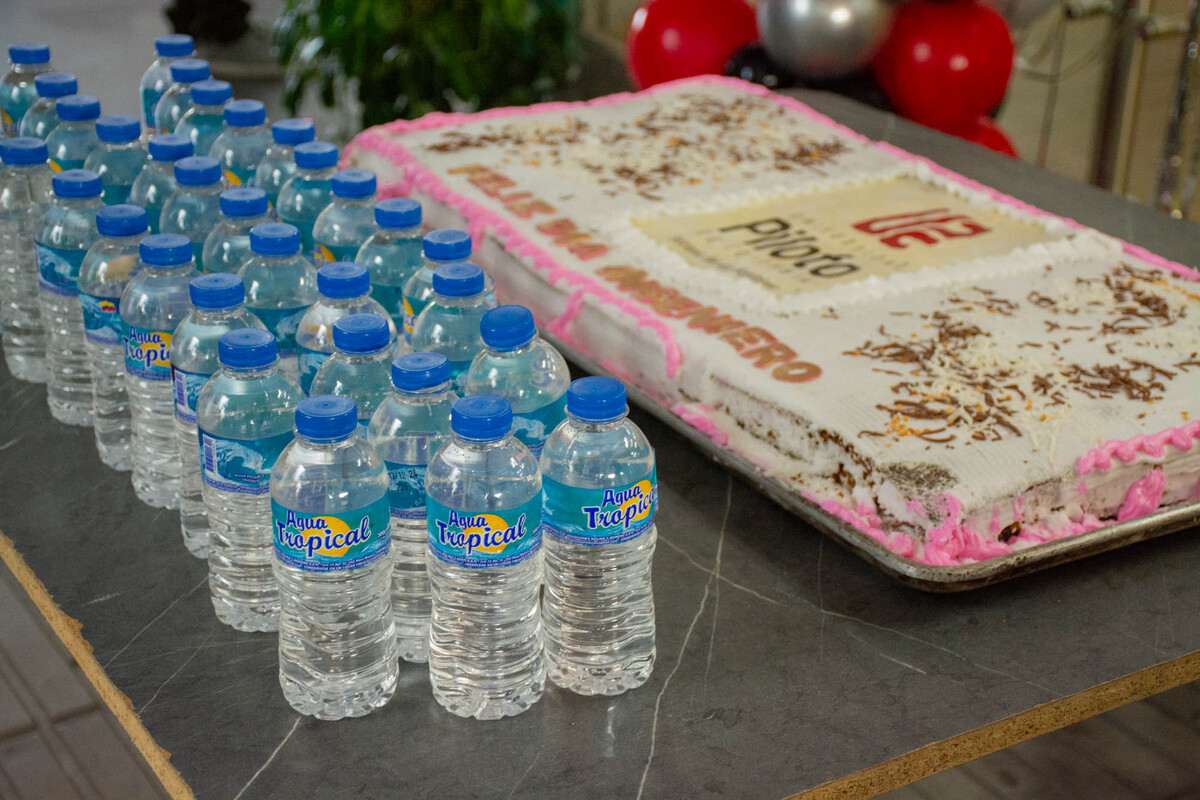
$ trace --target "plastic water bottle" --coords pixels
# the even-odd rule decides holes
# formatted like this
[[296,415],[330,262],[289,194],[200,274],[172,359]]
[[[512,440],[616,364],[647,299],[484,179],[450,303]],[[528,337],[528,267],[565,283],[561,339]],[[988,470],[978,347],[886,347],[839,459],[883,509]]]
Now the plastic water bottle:
[[244,308],[245,291],[240,276],[221,273],[193,277],[188,286],[191,310],[178,325],[172,340],[171,355],[175,425],[181,465],[180,501],[181,528],[185,547],[196,557],[207,558],[210,527],[202,495],[197,440],[196,408],[200,391],[219,367],[218,342],[227,331],[248,328],[264,330],[260,321]]
[[29,108],[22,117],[19,127],[20,136],[45,139],[48,135],[59,123],[59,118],[56,110],[57,100],[62,97],[76,94],[78,90],[77,78],[72,74],[60,72],[45,72],[35,76],[34,81],[38,98]]
[[375,175],[369,171],[358,169],[348,169],[336,173],[331,180],[332,200],[317,218],[313,226],[314,260],[318,263],[353,262],[360,247],[375,230],[373,205],[377,183]]
[[0,79],[0,133],[6,137],[16,137],[24,114],[36,99],[35,77],[50,70],[50,47],[43,43],[26,42],[9,45],[10,70]]
[[311,395],[348,396],[356,402],[359,424],[365,431],[376,409],[391,392],[390,371],[394,338],[387,315],[374,313],[358,313],[342,317],[333,324],[334,354],[322,364],[311,385]]
[[82,262],[88,250],[97,237],[96,216],[102,205],[100,198],[101,184],[98,176],[86,170],[68,170],[53,177],[54,201],[46,211],[36,240],[41,318],[47,331],[48,403],[52,415],[61,422],[76,425],[90,425],[92,421],[92,388],[88,358],[84,348],[83,322],[78,293],[78,278]]
[[267,223],[252,228],[250,234],[252,256],[244,262],[239,273],[245,283],[247,294],[247,306],[277,339],[280,369],[292,382],[299,379],[296,336],[301,319],[318,297],[316,271],[308,260],[300,254],[300,235],[293,226],[281,223]]
[[222,132],[224,107],[232,96],[232,86],[227,81],[208,79],[191,84],[191,94],[192,106],[184,113],[175,129],[175,133],[189,138],[196,154],[208,155],[213,143]]
[[0,160],[4,164],[0,174],[0,327],[2,344],[9,372],[17,379],[40,383],[47,381],[46,332],[41,313],[38,284],[38,257],[34,239],[40,231],[44,215],[53,200],[53,193],[46,146],[41,140],[25,137],[0,140]]
[[430,353],[411,353],[396,359],[391,368],[391,380],[394,391],[382,402],[372,418],[369,428],[369,440],[384,460],[390,479],[389,498],[393,557],[392,600],[400,657],[407,661],[423,663],[429,659],[430,590],[426,556],[429,537],[426,524],[425,468],[433,455],[450,439],[450,410],[458,398],[451,388],[448,364],[444,356]]
[[150,138],[148,147],[149,159],[131,187],[130,202],[146,208],[149,219],[150,233],[158,233],[160,224],[163,205],[178,190],[174,175],[174,165],[180,160],[193,155],[192,144],[184,137],[171,134],[160,134]]
[[148,130],[156,130],[155,109],[160,99],[172,80],[170,69],[171,65],[180,59],[190,57],[194,51],[194,43],[192,37],[184,34],[175,34],[157,37],[154,42],[156,58],[147,69],[140,82],[139,92],[144,124]]
[[52,169],[57,172],[84,168],[87,158],[100,144],[96,129],[96,122],[100,115],[100,104],[97,98],[89,95],[75,95],[62,97],[55,106],[61,122],[48,135],[46,140]]
[[323,719],[361,716],[386,704],[395,690],[398,674],[397,648],[390,599],[391,560],[387,494],[389,483],[384,464],[364,437],[357,434],[355,403],[344,397],[316,397],[303,400],[296,409],[296,438],[275,463],[270,479],[276,576],[280,595],[279,642],[280,681],[285,698],[296,711]]
[[[323,265],[317,272],[318,299],[301,318],[296,336],[300,385],[307,395],[319,368],[334,351],[333,326],[337,320],[350,314],[371,313],[387,316],[386,310],[370,296],[370,277],[364,268],[347,262]],[[392,341],[396,340],[394,324],[389,323],[392,331]]]
[[539,606],[542,523],[541,479],[536,458],[510,433],[512,417],[507,401],[489,394],[457,400],[451,413],[452,440],[435,454],[426,471],[428,542],[432,602],[429,663],[434,699],[453,714],[480,719],[496,719],[521,713],[541,698],[545,679]]
[[153,128],[162,133],[174,133],[177,125],[192,104],[190,92],[192,84],[211,78],[210,66],[206,60],[191,58],[180,58],[169,65],[170,81],[155,106]]
[[484,273],[479,266],[469,262],[439,266],[433,277],[434,295],[431,302],[424,308],[415,323],[411,346],[414,352],[437,352],[446,355],[456,390],[461,393],[466,373],[475,357],[484,347],[480,332],[480,324],[485,313],[496,306],[495,300],[485,292]]
[[258,167],[271,142],[271,135],[266,126],[266,112],[264,104],[258,100],[241,99],[229,102],[224,109],[224,130],[211,146],[209,154],[217,159],[221,164],[225,178],[230,186],[253,186]]
[[481,319],[480,334],[486,349],[474,358],[465,380],[465,394],[496,394],[508,400],[513,410],[514,435],[539,458],[546,438],[565,418],[565,395],[571,379],[566,361],[555,348],[539,336],[531,311],[523,306],[505,305],[488,311]]
[[371,280],[371,294],[389,313],[397,330],[403,330],[404,313],[403,304],[403,286],[421,265],[421,242],[420,229],[422,214],[420,203],[406,198],[392,198],[376,203],[374,211],[376,230],[363,244],[356,255],[355,262],[369,271]]
[[[278,626],[279,592],[273,572],[273,540],[271,520],[270,472],[280,454],[292,440],[294,411],[302,397],[296,384],[279,373],[275,338],[260,328],[245,328],[227,332],[217,341],[220,370],[208,380],[196,401],[196,422],[199,432],[199,461],[204,503],[211,528],[208,552],[210,594],[217,618],[234,629],[249,631],[274,631]],[[227,276],[204,276],[224,280]]]
[[99,146],[90,153],[85,162],[85,169],[95,172],[100,176],[103,188],[102,199],[105,205],[114,205],[128,202],[133,184],[147,162],[147,154],[140,141],[140,125],[136,117],[117,115],[101,116],[96,123],[96,131],[100,142]]
[[315,126],[311,119],[304,118],[291,118],[274,122],[271,127],[272,141],[259,163],[255,176],[254,185],[266,191],[270,205],[274,208],[280,191],[284,185],[297,171],[295,160],[294,148],[298,145],[313,141],[315,137]]
[[442,265],[465,262],[471,255],[471,240],[466,231],[454,229],[440,229],[428,232],[422,239],[423,261],[403,286],[402,307],[405,321],[404,326],[406,338],[411,342],[415,320],[433,298],[433,273]]
[[125,288],[119,303],[124,332],[126,383],[132,421],[133,489],[142,501],[154,507],[175,508],[179,501],[180,465],[174,420],[174,396],[171,372],[171,346],[175,329],[189,310],[188,282],[195,274],[191,245],[186,237],[176,234],[159,234],[146,237],[140,245],[140,267]]
[[140,244],[148,230],[148,218],[144,209],[126,203],[103,207],[96,216],[96,224],[100,237],[89,249],[81,265],[78,283],[84,330],[85,347],[91,365],[93,425],[97,450],[102,462],[119,471],[131,470],[131,421],[125,379],[123,330],[119,312],[120,299],[126,285],[137,269]]
[[313,141],[295,146],[294,152],[297,171],[280,189],[276,205],[277,216],[282,222],[295,226],[300,233],[304,254],[313,253],[313,226],[318,216],[331,201],[332,193],[331,182],[338,159],[338,149],[327,142]]
[[223,272],[237,273],[251,254],[249,233],[252,228],[269,221],[266,195],[261,189],[253,187],[225,189],[220,195],[219,204],[222,218],[207,236],[203,249],[203,261],[206,272],[215,273]]
[[192,244],[197,271],[204,271],[203,250],[207,237],[220,220],[219,197],[224,188],[219,164],[215,159],[205,156],[194,156],[175,161],[174,178],[177,185],[176,191],[164,201],[159,224],[160,232],[185,235]]
[[616,695],[647,681],[655,662],[655,614],[651,580],[651,567],[656,541],[655,517],[658,500],[654,451],[640,429],[629,418],[624,385],[609,377],[589,377],[574,381],[567,393],[567,420],[548,438],[542,456],[545,532],[543,621],[548,675],[555,684],[582,694]]

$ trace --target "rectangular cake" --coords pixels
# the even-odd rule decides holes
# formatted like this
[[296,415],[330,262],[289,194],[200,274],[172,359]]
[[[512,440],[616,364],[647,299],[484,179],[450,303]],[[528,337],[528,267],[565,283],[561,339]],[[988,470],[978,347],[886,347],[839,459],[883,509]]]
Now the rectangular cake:
[[1200,498],[1200,274],[1065,219],[1045,213],[891,146],[867,140],[794,100],[733,79],[702,77],[584,103],[429,116],[369,129],[351,143],[347,160],[378,173],[386,195],[410,195],[424,203],[428,226],[468,228],[503,300],[532,307],[546,334],[586,354],[764,473],[906,558],[937,566],[980,561]]

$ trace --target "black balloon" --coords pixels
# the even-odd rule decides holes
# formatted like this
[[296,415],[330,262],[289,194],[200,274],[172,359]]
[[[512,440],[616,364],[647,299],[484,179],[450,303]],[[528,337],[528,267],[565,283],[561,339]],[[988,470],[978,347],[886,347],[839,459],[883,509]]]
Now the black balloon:
[[755,43],[744,47],[735,52],[726,64],[724,72],[728,76],[735,77],[773,89],[789,88],[797,85],[796,79],[772,61],[761,44]]
[[867,68],[836,79],[824,81],[805,81],[804,85],[809,88],[833,92],[853,99],[865,104],[890,113],[893,109],[886,95],[875,79],[871,69]]

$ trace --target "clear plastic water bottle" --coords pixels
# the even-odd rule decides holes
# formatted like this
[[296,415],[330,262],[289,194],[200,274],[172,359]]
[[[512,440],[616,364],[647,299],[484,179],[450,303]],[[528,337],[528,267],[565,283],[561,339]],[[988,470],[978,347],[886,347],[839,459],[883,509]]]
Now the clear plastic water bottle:
[[133,184],[147,162],[147,154],[140,141],[140,124],[134,116],[108,115],[99,118],[96,123],[96,131],[100,142],[99,146],[90,153],[85,162],[85,169],[95,172],[100,176],[103,188],[102,199],[105,205],[114,205],[128,202]]
[[24,42],[9,45],[10,70],[0,79],[0,134],[6,137],[16,137],[23,115],[36,99],[35,77],[50,70],[50,47],[44,43]]
[[442,265],[465,262],[470,256],[472,246],[470,237],[466,231],[455,229],[439,229],[426,233],[422,240],[423,261],[403,286],[402,307],[405,321],[404,326],[406,338],[411,342],[415,320],[433,298],[433,273]]
[[465,394],[496,394],[508,400],[513,410],[514,435],[539,458],[546,439],[565,417],[565,395],[570,382],[569,369],[565,360],[555,348],[539,336],[531,311],[523,306],[505,305],[488,311],[480,322],[480,334],[486,349],[474,358],[465,380]]
[[[337,320],[350,314],[371,313],[387,316],[385,309],[370,296],[370,277],[364,268],[347,262],[323,265],[317,272],[318,299],[301,318],[296,336],[300,385],[307,395],[319,368],[334,351],[333,326]],[[391,325],[393,343],[395,339],[395,327]]]
[[541,699],[545,680],[539,607],[542,498],[538,462],[511,433],[511,410],[506,400],[487,394],[457,400],[451,413],[452,440],[434,455],[426,472],[428,542],[432,602],[429,663],[434,699],[453,714],[480,719],[496,719],[521,713]]
[[280,189],[276,206],[276,213],[281,222],[295,226],[300,233],[303,251],[308,255],[313,253],[313,226],[318,216],[331,201],[332,195],[331,182],[338,160],[338,152],[336,147],[326,142],[312,141],[295,146],[294,152],[297,171]]
[[295,160],[294,148],[298,145],[313,141],[316,135],[314,122],[306,118],[291,118],[274,122],[271,126],[272,142],[261,159],[255,175],[254,185],[266,191],[271,208],[275,207],[279,193],[283,186],[297,171]]
[[177,125],[192,104],[191,95],[191,86],[196,83],[211,78],[210,64],[202,59],[190,58],[180,58],[169,65],[170,81],[155,106],[153,128],[161,133],[174,133]]
[[150,138],[148,147],[149,159],[131,187],[130,202],[146,209],[149,219],[149,229],[151,233],[158,233],[164,204],[178,190],[174,175],[174,165],[180,160],[191,156],[194,152],[191,143],[184,137],[171,134],[160,134]]
[[53,177],[54,201],[47,210],[36,239],[41,317],[47,331],[48,403],[52,415],[61,422],[74,425],[90,425],[92,421],[92,390],[89,361],[84,346],[83,322],[78,293],[78,280],[81,264],[88,250],[97,237],[96,215],[102,207],[100,178],[94,173],[84,170],[68,170]]
[[421,266],[421,241],[420,230],[422,211],[420,204],[407,198],[392,198],[376,203],[374,211],[376,230],[363,244],[356,255],[355,262],[369,271],[371,280],[371,294],[387,311],[397,329],[402,331],[404,322],[403,289],[406,282]]
[[21,380],[39,383],[47,381],[46,341],[47,334],[41,312],[38,283],[38,257],[34,239],[40,231],[45,212],[54,199],[46,145],[41,140],[24,137],[0,140],[0,229],[0,336],[8,369],[13,376]]
[[52,169],[57,172],[84,168],[87,158],[100,144],[96,129],[96,122],[100,115],[100,104],[97,98],[89,95],[68,95],[58,100],[55,108],[61,122],[48,135],[46,140]]
[[180,508],[181,529],[185,546],[191,554],[199,558],[207,558],[210,528],[201,489],[200,462],[198,458],[196,412],[198,398],[204,386],[219,367],[218,342],[227,331],[248,328],[265,330],[259,320],[244,307],[245,292],[240,276],[220,273],[193,277],[188,285],[191,310],[178,325],[172,340],[171,355],[175,426],[181,463]]
[[197,271],[204,271],[203,251],[206,238],[220,220],[220,195],[224,188],[219,164],[215,159],[205,156],[194,156],[175,161],[174,176],[177,187],[175,192],[164,201],[159,224],[160,233],[182,234],[191,241]]
[[390,372],[394,337],[390,327],[390,319],[383,313],[356,313],[341,318],[333,324],[334,354],[322,364],[310,387],[312,396],[324,395],[349,397],[356,402],[359,424],[365,431],[376,409],[391,392]]
[[375,175],[371,172],[359,169],[348,169],[336,173],[331,180],[332,200],[316,219],[313,227],[314,259],[315,263],[353,262],[360,247],[375,230],[373,205],[377,184]]
[[442,354],[412,353],[397,358],[390,369],[393,391],[378,407],[369,425],[369,440],[383,459],[390,479],[389,498],[393,557],[392,600],[400,657],[407,661],[421,663],[429,660],[430,590],[426,555],[429,537],[426,524],[425,468],[432,457],[450,439],[450,412],[457,398],[450,385],[448,362]]
[[254,187],[227,189],[220,194],[219,203],[222,219],[212,230],[206,238],[203,249],[204,271],[211,273],[237,273],[251,254],[249,233],[253,227],[269,222],[267,196],[261,189]]
[[217,618],[239,631],[270,631],[278,627],[279,591],[273,572],[273,542],[270,495],[270,473],[277,459],[293,437],[294,412],[302,396],[294,382],[279,373],[275,338],[262,329],[246,328],[225,333],[218,342],[220,369],[205,385],[196,404],[203,497],[211,529],[208,555],[210,594]]
[[191,245],[186,237],[176,234],[159,234],[146,237],[139,246],[140,262],[138,270],[126,286],[120,302],[120,313],[124,331],[126,383],[132,421],[133,489],[142,502],[155,507],[176,508],[179,500],[180,464],[174,420],[174,396],[171,371],[171,346],[175,329],[189,311],[188,283],[195,274]]
[[479,266],[469,262],[445,265],[438,268],[433,277],[434,296],[419,315],[414,325],[411,348],[415,352],[436,352],[445,354],[450,363],[451,377],[457,391],[462,392],[466,373],[474,359],[484,348],[480,332],[480,324],[485,313],[496,306],[495,300],[485,290],[484,273]]
[[296,336],[301,319],[318,296],[316,271],[308,260],[300,254],[300,235],[293,226],[282,223],[267,223],[252,228],[250,234],[252,256],[244,262],[239,273],[245,283],[247,294],[247,306],[277,339],[280,369],[291,381],[298,381],[299,373]]
[[125,380],[123,331],[119,311],[120,298],[126,285],[137,269],[140,243],[148,231],[148,218],[144,209],[126,203],[101,208],[95,220],[100,238],[89,248],[81,266],[78,282],[86,351],[90,362],[94,435],[98,453],[102,462],[119,471],[131,470],[131,422]]
[[280,683],[286,699],[295,710],[324,720],[360,716],[386,704],[397,687],[398,659],[390,599],[391,560],[387,494],[389,483],[382,461],[364,437],[357,434],[355,403],[344,397],[315,397],[302,400],[296,411],[296,438],[277,460],[271,474],[272,520],[275,554],[274,570],[280,593],[279,642]]
[[34,81],[38,98],[29,108],[22,117],[19,127],[20,136],[45,139],[59,123],[59,118],[56,110],[57,100],[62,97],[76,94],[78,90],[77,80],[74,75],[62,72],[45,72],[35,76]]
[[192,143],[195,154],[208,155],[213,143],[223,130],[223,114],[225,105],[232,97],[232,86],[227,81],[208,79],[191,84],[191,107],[184,113],[175,129],[176,134],[186,136]]
[[210,148],[209,154],[220,161],[226,181],[231,186],[253,186],[258,167],[271,143],[271,135],[266,126],[266,109],[261,101],[249,99],[240,99],[229,102],[224,109],[224,129]]
[[154,42],[156,57],[144,74],[139,84],[140,104],[143,115],[143,120],[147,130],[155,130],[157,126],[155,116],[155,110],[160,99],[172,80],[170,66],[180,59],[190,57],[194,51],[194,43],[192,37],[184,34],[174,34],[157,37]]
[[610,377],[589,377],[574,381],[567,393],[567,420],[548,438],[540,461],[543,475],[545,540],[543,619],[547,671],[553,683],[578,693],[616,695],[645,683],[655,663],[655,614],[650,571],[656,542],[655,517],[658,501],[654,451],[639,427],[628,419],[625,386]]

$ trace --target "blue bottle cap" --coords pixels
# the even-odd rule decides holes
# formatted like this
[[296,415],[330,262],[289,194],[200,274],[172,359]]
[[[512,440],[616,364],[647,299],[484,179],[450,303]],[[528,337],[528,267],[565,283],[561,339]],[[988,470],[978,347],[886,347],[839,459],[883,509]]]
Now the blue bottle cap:
[[10,61],[15,64],[28,65],[36,65],[49,63],[51,56],[48,44],[37,42],[21,42],[10,45],[8,49]]
[[56,104],[56,111],[60,119],[64,121],[87,121],[97,119],[100,115],[100,102],[95,96],[74,94],[60,98]]
[[305,438],[320,442],[334,442],[346,439],[354,432],[357,426],[357,405],[350,397],[326,395],[306,398],[298,404],[295,415],[296,427],[298,433]]
[[208,79],[212,76],[209,63],[203,59],[185,58],[170,64],[170,76],[175,82],[189,84]]
[[36,75],[34,81],[38,96],[42,98],[58,98],[78,93],[78,83],[76,77],[70,73],[60,72],[47,72]]
[[101,142],[118,144],[136,141],[140,136],[141,130],[140,121],[133,117],[122,115],[106,115],[99,118],[96,123],[97,135]]
[[485,284],[483,271],[479,266],[469,262],[447,264],[439,268],[434,272],[432,283],[435,293],[449,297],[468,297],[482,292]]
[[386,320],[380,315],[369,313],[359,313],[345,316],[334,322],[333,329],[333,341],[336,349],[350,353],[372,353],[387,347],[391,339],[391,332]]
[[465,231],[454,229],[438,229],[428,233],[423,237],[422,244],[423,252],[426,258],[436,261],[454,261],[466,259],[471,255],[472,244],[469,234]]
[[574,380],[570,385],[567,392],[567,409],[568,413],[582,420],[593,422],[606,422],[620,417],[628,412],[626,389],[620,381],[609,377],[593,376]]
[[189,296],[193,306],[198,308],[216,310],[233,308],[243,303],[245,298],[245,288],[240,276],[230,273],[212,273],[193,278],[189,283]]
[[266,330],[254,328],[244,328],[229,331],[222,335],[218,342],[218,358],[222,367],[236,370],[262,368],[270,365],[277,360],[277,343],[275,337]]
[[166,267],[177,267],[190,265],[193,257],[192,243],[187,237],[179,234],[156,234],[149,236],[142,240],[139,247],[139,254],[142,262],[151,266]]
[[274,122],[271,127],[274,142],[283,145],[293,146],[313,141],[316,135],[315,124],[310,118],[290,118]]
[[62,172],[54,175],[52,179],[52,185],[55,195],[62,198],[85,198],[98,197],[102,190],[100,178],[94,171],[77,169]]
[[514,350],[530,342],[537,333],[536,325],[532,314],[528,308],[518,305],[504,305],[487,311],[481,319],[480,330],[482,339],[486,346],[493,350],[502,351]]
[[182,34],[171,34],[157,37],[154,42],[156,54],[163,57],[177,58],[191,55],[194,51],[194,41],[190,35]]
[[317,272],[317,284],[319,293],[323,296],[332,299],[344,299],[365,296],[370,290],[370,275],[364,267],[349,262],[337,262],[323,265]]
[[183,135],[171,134],[160,134],[152,137],[149,141],[149,155],[153,160],[161,162],[174,162],[193,155],[194,147],[189,138]]
[[358,169],[347,169],[336,173],[331,180],[332,193],[336,196],[346,198],[363,198],[372,196],[375,192],[377,184],[375,174],[369,171]]
[[268,201],[265,191],[256,187],[241,187],[224,190],[219,197],[219,205],[221,213],[226,217],[237,218],[251,217],[265,215],[268,208]]
[[375,205],[374,212],[375,221],[381,228],[398,229],[417,227],[422,223],[422,209],[419,203],[411,199],[398,197],[380,201]]
[[232,87],[230,83],[222,80],[205,79],[191,85],[191,96],[194,104],[209,106],[222,105],[232,97]]
[[509,402],[502,397],[484,394],[471,396],[457,400],[451,408],[451,428],[454,433],[464,438],[477,441],[494,441],[507,435],[512,425],[512,411]]
[[98,232],[104,236],[130,236],[144,233],[148,228],[148,214],[144,208],[130,204],[118,204],[104,207],[98,212],[96,220]]
[[217,183],[221,180],[221,170],[219,162],[215,159],[207,156],[191,156],[177,161],[175,165],[175,176],[177,183],[183,186],[205,186]]
[[229,102],[224,109],[224,122],[231,127],[251,127],[264,124],[266,120],[266,112],[264,104],[260,101],[251,99],[240,99]]
[[263,223],[253,227],[250,232],[250,243],[252,252],[262,255],[273,256],[289,256],[298,253],[300,248],[300,236],[297,227],[284,223]]
[[295,162],[299,168],[313,170],[325,169],[335,166],[338,160],[338,149],[330,143],[318,141],[310,141],[296,146],[294,153]]
[[48,150],[44,141],[34,137],[20,137],[9,139],[0,139],[0,159],[5,164],[12,166],[23,166],[43,164],[48,160]]
[[392,384],[397,390],[410,392],[422,390],[438,386],[450,380],[449,363],[445,355],[439,353],[417,352],[398,357],[393,363],[391,373]]

